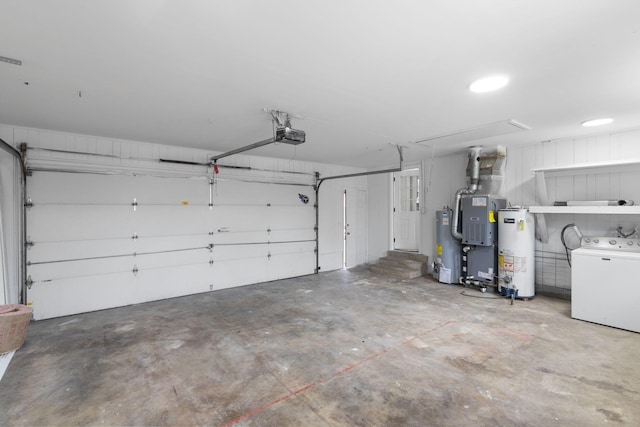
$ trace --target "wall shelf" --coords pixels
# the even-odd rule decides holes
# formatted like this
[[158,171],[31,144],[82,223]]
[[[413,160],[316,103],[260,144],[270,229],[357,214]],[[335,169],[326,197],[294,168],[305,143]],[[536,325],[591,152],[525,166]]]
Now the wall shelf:
[[537,223],[536,236],[544,243],[548,243],[548,234],[546,225],[545,214],[571,214],[636,215],[640,215],[640,206],[551,206],[548,198],[546,182],[546,174],[567,174],[574,175],[592,172],[594,173],[610,171],[619,173],[623,170],[636,170],[640,164],[640,159],[625,159],[603,162],[597,162],[577,164],[561,166],[538,168],[531,170],[535,177],[535,181],[538,206],[530,206],[529,212],[542,215],[537,215]]
[[531,171],[534,175],[541,172],[545,173],[562,172],[574,172],[594,170],[598,169],[617,168],[623,166],[640,166],[640,159],[626,159],[617,161],[599,162],[585,163],[562,166],[558,166],[532,169]]
[[532,213],[546,214],[544,213],[555,214],[603,214],[622,215],[626,214],[633,215],[640,215],[640,206],[530,206],[528,210]]

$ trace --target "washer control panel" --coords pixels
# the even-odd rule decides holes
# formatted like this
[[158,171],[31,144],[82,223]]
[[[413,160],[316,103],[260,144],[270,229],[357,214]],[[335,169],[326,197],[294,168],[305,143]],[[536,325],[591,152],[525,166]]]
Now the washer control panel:
[[581,239],[581,247],[588,249],[601,249],[634,252],[640,252],[640,239],[609,237],[596,237],[586,236]]

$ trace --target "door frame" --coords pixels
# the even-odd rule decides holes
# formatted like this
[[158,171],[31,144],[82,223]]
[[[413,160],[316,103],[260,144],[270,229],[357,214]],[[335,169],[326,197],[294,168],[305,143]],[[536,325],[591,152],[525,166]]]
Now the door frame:
[[422,162],[408,162],[404,163],[401,171],[392,173],[389,174],[389,247],[391,250],[395,250],[395,244],[394,240],[395,232],[395,214],[394,209],[396,208],[395,203],[395,187],[394,182],[395,174],[407,170],[417,169],[419,180],[418,191],[420,199],[420,206],[418,212],[418,217],[416,225],[417,243],[417,253],[422,253],[422,215],[425,211],[425,206],[426,200],[424,200],[425,193],[424,190],[424,171],[422,166]]

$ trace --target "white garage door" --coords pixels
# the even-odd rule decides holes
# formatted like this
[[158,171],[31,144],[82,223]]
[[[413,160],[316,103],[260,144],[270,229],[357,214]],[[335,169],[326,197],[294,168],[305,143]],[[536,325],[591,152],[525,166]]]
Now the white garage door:
[[28,194],[33,204],[27,211],[28,239],[32,244],[28,251],[28,302],[33,305],[35,319],[44,319],[231,287],[315,273],[316,263],[314,191],[312,186],[292,183],[273,183],[218,179],[212,185],[209,178],[189,178],[84,174],[42,171],[33,173],[28,182]]

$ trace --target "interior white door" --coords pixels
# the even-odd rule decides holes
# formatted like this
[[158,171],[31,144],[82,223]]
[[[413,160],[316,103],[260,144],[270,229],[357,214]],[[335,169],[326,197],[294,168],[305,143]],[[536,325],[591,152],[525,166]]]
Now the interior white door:
[[418,251],[418,227],[420,206],[419,193],[420,180],[419,179],[419,169],[409,169],[394,174],[394,192],[393,225],[394,249],[413,251]]
[[345,249],[345,268],[349,268],[366,263],[367,255],[367,194],[366,190],[358,189],[347,189],[345,192]]

